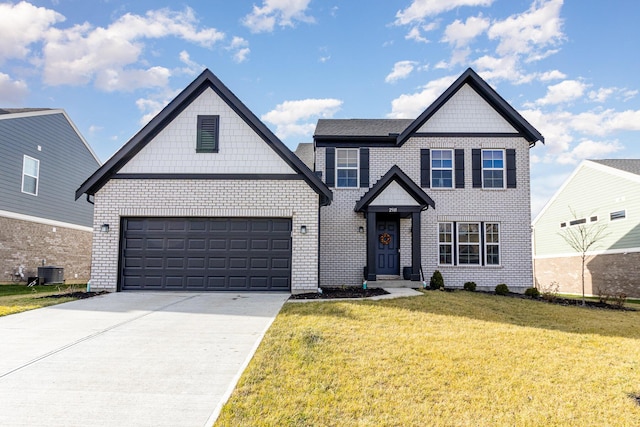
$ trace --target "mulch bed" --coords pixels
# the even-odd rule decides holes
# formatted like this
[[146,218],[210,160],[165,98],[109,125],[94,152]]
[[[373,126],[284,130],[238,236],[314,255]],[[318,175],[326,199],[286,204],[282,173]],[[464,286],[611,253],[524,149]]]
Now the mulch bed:
[[76,291],[77,292],[64,293],[52,295],[44,296],[40,298],[54,298],[54,299],[71,297],[77,299],[84,299],[108,293],[107,291],[92,292]]
[[312,292],[314,293],[307,293],[291,295],[290,299],[324,299],[347,298],[359,298],[370,297],[389,294],[388,292],[381,288],[371,288],[363,289],[362,287],[354,286],[349,286],[347,287],[321,287],[322,293]]

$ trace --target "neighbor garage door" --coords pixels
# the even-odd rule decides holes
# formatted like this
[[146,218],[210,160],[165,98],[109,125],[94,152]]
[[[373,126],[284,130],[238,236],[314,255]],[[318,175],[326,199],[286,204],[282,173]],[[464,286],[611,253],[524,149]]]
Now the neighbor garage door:
[[282,218],[124,218],[122,222],[122,236],[120,262],[120,289],[125,290],[175,290],[212,291],[221,290],[289,291],[291,279],[291,220]]

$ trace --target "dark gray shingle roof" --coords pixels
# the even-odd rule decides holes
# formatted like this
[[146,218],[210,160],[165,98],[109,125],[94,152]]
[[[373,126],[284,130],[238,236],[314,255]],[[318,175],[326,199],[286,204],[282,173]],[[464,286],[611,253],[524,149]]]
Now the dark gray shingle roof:
[[319,119],[316,128],[314,136],[334,136],[338,137],[343,136],[377,136],[386,137],[392,134],[399,134],[413,122],[413,119]]
[[299,143],[294,153],[304,162],[306,166],[310,168],[313,172],[314,168],[314,147],[312,143]]
[[590,161],[631,173],[638,175],[640,175],[640,159],[602,159],[600,160],[590,160]]

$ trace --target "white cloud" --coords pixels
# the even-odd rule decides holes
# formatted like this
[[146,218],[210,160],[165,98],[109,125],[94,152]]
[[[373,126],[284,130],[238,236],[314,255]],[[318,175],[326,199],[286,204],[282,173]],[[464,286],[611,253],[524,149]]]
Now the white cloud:
[[404,94],[393,100],[392,101],[392,111],[386,116],[389,118],[415,118],[419,115],[439,96],[454,82],[457,76],[448,76],[434,80],[423,86],[421,91],[413,94]]
[[413,0],[410,6],[403,10],[396,12],[396,19],[395,23],[398,25],[404,25],[412,23],[416,21],[422,21],[424,18],[437,15],[444,12],[463,6],[490,6],[494,0]]
[[0,98],[5,106],[10,105],[19,105],[26,97],[28,93],[27,84],[21,80],[14,80],[8,75],[0,72]]
[[189,75],[193,75],[206,68],[204,65],[199,64],[191,59],[190,54],[184,50],[179,53],[179,60],[186,66],[175,71]]
[[64,16],[52,10],[41,7],[36,7],[29,3],[23,1],[17,4],[5,3],[0,4],[0,64],[5,60],[11,58],[25,59],[30,53],[29,47],[32,43],[37,42],[42,40],[47,30],[56,23],[64,21]]
[[461,48],[468,45],[472,40],[484,32],[489,28],[490,23],[489,19],[485,18],[484,19],[481,14],[476,17],[470,17],[464,22],[457,20],[447,26],[442,41],[447,42],[453,45],[457,48]]
[[597,102],[603,102],[613,94],[616,90],[616,88],[601,88],[596,91],[590,91],[588,95],[590,100]]
[[543,81],[547,81],[565,79],[567,75],[563,73],[558,70],[552,70],[542,73],[538,76],[539,80]]
[[472,62],[473,66],[483,79],[488,80],[505,80],[513,82],[517,84],[528,81],[533,77],[524,75],[520,70],[519,62],[517,56],[510,55],[510,56],[495,57],[487,55],[485,55]]
[[429,39],[426,38],[421,35],[420,28],[418,27],[414,27],[406,34],[405,39],[409,40],[413,40],[417,42],[428,43],[429,43]]
[[563,0],[534,0],[530,9],[525,13],[513,15],[504,20],[493,23],[488,31],[489,39],[499,41],[496,51],[499,55],[512,55],[527,56],[532,59],[539,59],[546,56],[551,52],[545,51],[546,48],[558,45],[564,38],[560,16]]
[[[326,98],[328,99],[309,99],[290,101],[286,101],[277,105],[275,109],[268,112],[260,117],[262,120],[276,125],[276,134],[283,139],[295,135],[311,136],[315,128],[315,121],[309,124],[308,120],[314,118],[328,118],[333,116],[339,109],[343,102],[337,99]],[[299,123],[304,120],[306,123]]]
[[143,114],[139,122],[143,126],[147,124],[152,119],[172,100],[177,96],[180,91],[178,90],[173,91],[168,89],[155,94],[154,94],[147,98],[140,98],[136,101],[136,105]]
[[558,104],[572,101],[582,97],[588,85],[576,80],[566,80],[554,85],[548,86],[546,96],[535,101],[535,104],[540,105]]
[[406,60],[402,61],[395,62],[393,69],[390,74],[386,75],[385,82],[389,83],[393,83],[401,79],[407,78],[415,68],[417,62],[413,61]]
[[103,130],[104,128],[104,127],[96,125],[90,125],[88,130],[91,135],[93,135]]
[[314,18],[305,14],[310,0],[264,0],[262,7],[254,5],[251,13],[250,13],[243,18],[242,23],[254,33],[267,32],[272,32],[276,24],[281,27],[294,26],[294,22],[297,21],[310,23],[315,22]]
[[245,39],[241,37],[234,36],[231,43],[226,49],[233,51],[233,58],[235,62],[240,63],[244,62],[247,58],[250,52],[249,46],[249,42]]
[[187,8],[181,12],[164,9],[149,11],[143,16],[128,14],[122,16],[106,28],[100,27],[94,28],[87,23],[62,30],[52,28],[48,31],[43,49],[44,81],[50,85],[83,85],[93,80],[98,88],[106,91],[121,90],[132,90],[141,87],[166,86],[171,73],[164,67],[141,67],[145,39],[153,39],[174,36],[207,48],[223,38],[224,34],[212,28],[198,29],[198,23],[192,9]]

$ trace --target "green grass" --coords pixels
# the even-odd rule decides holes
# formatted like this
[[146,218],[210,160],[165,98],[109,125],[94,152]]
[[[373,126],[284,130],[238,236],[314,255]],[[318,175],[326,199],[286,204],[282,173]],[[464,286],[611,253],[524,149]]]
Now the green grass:
[[50,298],[41,298],[44,296],[86,290],[86,285],[45,285],[29,287],[24,284],[0,284],[0,316],[3,316],[43,307],[59,304],[77,299],[72,297]]
[[267,334],[217,421],[216,426],[602,426],[639,426],[640,407],[631,396],[640,395],[640,312],[625,312],[557,306],[540,302],[465,292],[428,292],[423,296],[382,301],[324,302],[286,304]]

